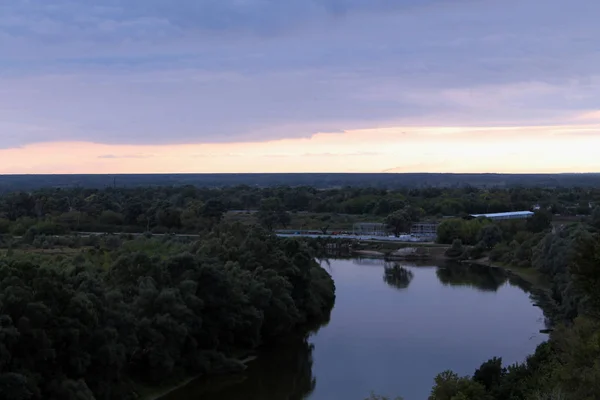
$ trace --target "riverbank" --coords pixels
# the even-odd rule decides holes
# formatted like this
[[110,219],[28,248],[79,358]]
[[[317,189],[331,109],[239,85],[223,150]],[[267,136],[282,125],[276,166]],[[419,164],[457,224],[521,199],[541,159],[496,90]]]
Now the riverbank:
[[186,379],[175,384],[167,384],[159,388],[148,387],[146,386],[140,385],[137,390],[138,395],[140,400],[158,400],[170,394],[175,391],[184,387],[200,377],[200,375],[196,376],[193,376]]
[[[181,380],[177,380],[177,382],[166,383],[160,387],[150,387],[143,385],[139,385],[137,391],[139,400],[159,400],[184,387],[204,376],[205,375],[194,375]],[[256,359],[256,356],[249,356],[243,359],[237,361],[247,367],[247,364]]]
[[449,246],[430,243],[386,243],[365,241],[361,241],[352,251],[352,256],[363,257],[381,258],[392,261],[438,260],[446,258],[445,253]]
[[480,265],[488,267],[502,269],[508,273],[518,277],[531,284],[534,288],[546,290],[550,289],[550,283],[544,275],[532,267],[527,268],[515,266],[497,262],[491,262],[488,257],[487,257],[475,260],[466,260],[462,262],[466,263]]

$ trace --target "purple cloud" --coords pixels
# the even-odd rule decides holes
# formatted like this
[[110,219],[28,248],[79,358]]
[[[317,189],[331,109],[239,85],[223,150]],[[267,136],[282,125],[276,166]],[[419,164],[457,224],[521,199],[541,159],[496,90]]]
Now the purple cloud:
[[595,18],[600,12],[600,3],[593,0],[574,0],[567,9],[563,1],[549,0],[541,7],[535,3],[511,0],[505,2],[420,0],[220,0],[144,0],[36,0],[4,2],[0,7],[0,148],[60,140],[120,144],[154,144],[256,141],[309,136],[319,131],[338,132],[343,130],[398,125],[501,125],[569,123],[575,115],[599,108],[600,98],[598,71],[600,55],[595,49],[600,30]]

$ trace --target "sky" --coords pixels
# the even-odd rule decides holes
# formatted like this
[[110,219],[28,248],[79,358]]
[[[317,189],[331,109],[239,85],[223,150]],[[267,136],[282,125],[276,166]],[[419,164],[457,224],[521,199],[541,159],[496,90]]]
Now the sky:
[[0,0],[0,173],[305,172],[600,172],[600,23],[600,2],[594,0],[289,0]]

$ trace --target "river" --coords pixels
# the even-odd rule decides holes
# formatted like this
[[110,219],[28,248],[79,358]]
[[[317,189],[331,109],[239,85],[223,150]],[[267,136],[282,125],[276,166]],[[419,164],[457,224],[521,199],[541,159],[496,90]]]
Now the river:
[[545,328],[543,312],[532,303],[523,283],[510,279],[501,271],[478,266],[448,265],[442,267],[404,263],[385,263],[381,260],[355,259],[351,260],[332,260],[322,265],[334,276],[337,290],[336,304],[329,323],[308,338],[293,338],[273,348],[263,351],[243,375],[199,380],[167,396],[162,400],[363,400],[373,391],[382,395],[401,396],[406,400],[427,400],[436,373],[451,369],[462,375],[471,374],[483,362],[494,356],[502,357],[505,364],[523,361],[547,336],[538,332]]

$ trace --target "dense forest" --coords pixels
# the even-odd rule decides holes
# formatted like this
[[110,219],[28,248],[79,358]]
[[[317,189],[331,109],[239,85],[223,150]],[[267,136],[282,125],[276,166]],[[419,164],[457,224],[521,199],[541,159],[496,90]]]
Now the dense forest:
[[245,367],[238,359],[246,356],[259,346],[266,346],[293,333],[307,332],[314,326],[327,321],[334,302],[334,284],[328,273],[317,264],[310,248],[298,241],[278,239],[262,229],[218,224],[197,240],[110,237],[54,238],[56,242],[71,241],[57,254],[31,252],[20,248],[10,249],[0,261],[0,398],[8,400],[44,399],[131,399],[139,397],[141,388],[192,376],[241,370]]
[[192,185],[202,187],[226,187],[244,185],[256,187],[294,186],[307,186],[323,189],[348,186],[357,187],[371,187],[392,189],[403,188],[417,188],[434,187],[445,188],[469,186],[484,188],[498,187],[505,188],[517,186],[534,187],[598,187],[600,183],[600,174],[589,173],[585,174],[475,174],[429,173],[266,173],[226,174],[155,174],[83,175],[79,174],[59,175],[0,175],[0,193],[15,190],[31,190],[45,187],[64,188],[80,187],[102,189],[108,187],[175,186]]

